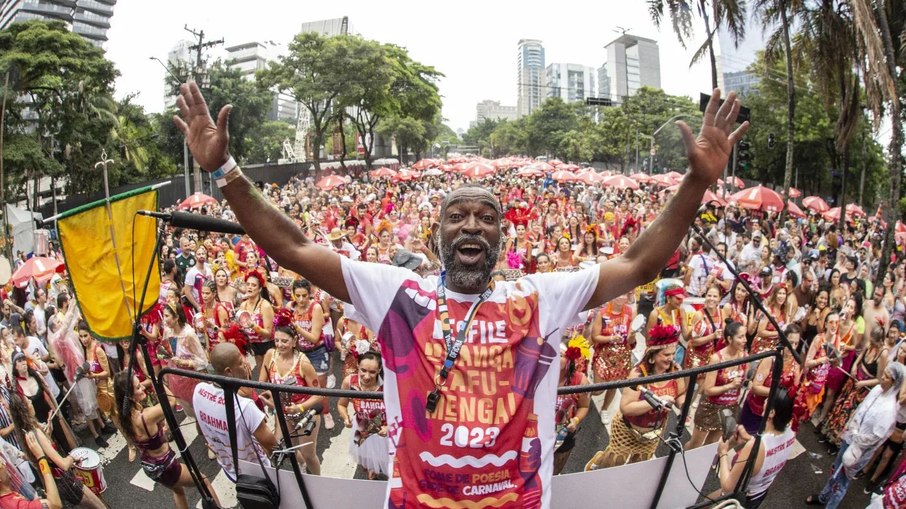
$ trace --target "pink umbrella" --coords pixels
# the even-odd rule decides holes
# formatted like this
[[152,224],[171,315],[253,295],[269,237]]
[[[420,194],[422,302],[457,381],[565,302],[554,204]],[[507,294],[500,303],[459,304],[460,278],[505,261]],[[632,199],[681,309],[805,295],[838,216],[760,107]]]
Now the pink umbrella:
[[496,171],[493,165],[483,162],[476,162],[472,163],[469,163],[459,172],[464,176],[468,178],[484,178],[493,175]]
[[732,195],[731,199],[736,202],[741,206],[748,209],[775,212],[782,210],[784,206],[781,196],[776,192],[761,185],[752,188],[743,190]]
[[726,205],[726,202],[720,197],[709,189],[706,189],[702,199],[702,204],[709,203],[716,203],[722,207]]
[[529,165],[519,169],[516,173],[517,176],[526,177],[545,177],[545,172],[533,165]]
[[414,179],[418,177],[419,173],[411,169],[404,168],[397,172],[397,173],[393,178],[394,181],[409,181]]
[[438,166],[438,164],[435,160],[427,159],[423,159],[418,161],[411,166],[414,169],[419,170],[423,170],[429,168]]
[[623,175],[615,175],[610,177],[606,177],[603,181],[603,184],[610,187],[614,187],[620,189],[632,189],[634,190],[639,189],[639,183],[635,180]]
[[322,190],[326,191],[334,189],[347,183],[345,179],[337,175],[329,175],[322,178],[316,183],[316,187]]
[[607,178],[593,170],[588,171],[583,171],[577,174],[577,177],[579,181],[589,185],[593,185],[601,182]]
[[184,209],[182,210],[198,208],[208,204],[216,204],[218,203],[216,199],[200,192],[196,192],[178,204],[178,209]]
[[531,165],[535,167],[536,167],[542,171],[545,172],[551,172],[555,170],[556,168],[552,164],[545,162],[537,162]]
[[798,218],[805,218],[806,214],[790,199],[787,203],[787,210],[791,216]]
[[443,172],[439,169],[435,167],[432,167],[422,172],[422,176],[439,176],[443,175]]
[[652,178],[648,175],[643,173],[636,173],[631,175],[630,176],[630,177],[640,183],[645,183],[649,182]]
[[857,216],[862,217],[867,216],[863,209],[858,204],[851,203],[846,206],[847,215]]
[[678,180],[682,179],[684,175],[679,173],[679,172],[674,171],[670,171],[665,174],[668,178],[669,177],[674,180]]
[[31,257],[23,265],[12,274],[9,281],[15,286],[19,288],[25,288],[33,277],[39,284],[43,284],[50,280],[55,273],[61,272],[65,269],[65,265],[58,260],[46,257]]
[[821,198],[817,196],[810,196],[802,199],[802,202],[805,207],[818,213],[822,213],[827,212],[830,208],[828,204]]
[[560,171],[556,171],[552,174],[552,178],[558,182],[575,182],[578,177],[571,172],[563,170],[558,170]]
[[795,188],[790,188],[788,194],[789,198],[797,198],[801,196],[802,195],[801,191]]
[[373,178],[387,178],[396,176],[397,172],[389,168],[385,167],[381,167],[370,172],[370,173]]
[[674,181],[669,176],[662,174],[658,174],[650,177],[649,182],[653,183],[660,186],[667,187],[673,185]]

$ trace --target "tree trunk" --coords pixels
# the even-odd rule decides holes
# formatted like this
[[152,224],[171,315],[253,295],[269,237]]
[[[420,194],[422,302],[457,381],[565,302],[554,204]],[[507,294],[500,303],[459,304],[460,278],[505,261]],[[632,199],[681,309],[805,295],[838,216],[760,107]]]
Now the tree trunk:
[[346,144],[345,135],[343,117],[345,115],[341,114],[337,116],[338,127],[340,135],[341,144],[342,146],[340,152],[339,159],[341,167],[345,173],[349,173],[347,168],[345,164],[345,142]]
[[[712,90],[718,87],[718,82],[717,61],[713,46],[714,34],[712,34],[710,26],[710,20],[708,14],[708,7],[705,0],[700,0],[700,8],[705,26],[707,39],[709,56],[711,67],[711,72]],[[716,10],[716,5],[714,7]]]
[[846,191],[847,175],[849,171],[850,155],[849,148],[848,145],[844,147],[842,156],[840,159],[841,163],[840,166],[842,174],[841,179],[841,190],[840,199],[838,204],[840,208],[840,216],[838,222],[838,230],[842,233],[844,233],[846,213]]
[[795,95],[791,45],[790,38],[790,30],[787,9],[787,2],[782,0],[780,3],[780,9],[783,31],[784,49],[786,61],[788,103],[787,122],[787,147],[783,189],[783,194],[784,210],[782,217],[786,215],[786,209],[785,205],[787,201],[793,173],[794,153],[794,123],[796,99]]
[[896,65],[895,52],[884,4],[875,7],[875,17],[881,36],[888,68],[894,87],[894,96],[889,98],[891,119],[891,140],[888,147],[889,155],[889,169],[890,179],[886,213],[887,228],[878,270],[875,279],[875,285],[881,285],[889,264],[894,245],[894,238],[895,226],[899,210],[900,188],[903,168],[902,147],[904,142],[903,123],[906,119],[903,114],[903,105],[900,101],[901,94]]

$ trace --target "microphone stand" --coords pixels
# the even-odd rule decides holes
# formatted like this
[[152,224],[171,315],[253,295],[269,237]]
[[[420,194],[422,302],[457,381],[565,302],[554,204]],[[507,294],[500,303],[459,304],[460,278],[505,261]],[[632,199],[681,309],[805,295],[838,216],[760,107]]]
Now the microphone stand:
[[754,291],[745,279],[741,278],[739,273],[735,266],[728,261],[724,255],[720,254],[700,226],[696,225],[693,221],[691,227],[700,238],[704,244],[708,246],[711,251],[716,254],[719,260],[723,262],[726,268],[733,274],[737,281],[737,284],[742,284],[757,310],[762,312],[778,333],[778,338],[780,343],[784,348],[789,349],[793,357],[797,363],[802,364],[802,359],[789,342],[785,332],[779,325],[773,316],[767,310],[764,306],[759,296]]

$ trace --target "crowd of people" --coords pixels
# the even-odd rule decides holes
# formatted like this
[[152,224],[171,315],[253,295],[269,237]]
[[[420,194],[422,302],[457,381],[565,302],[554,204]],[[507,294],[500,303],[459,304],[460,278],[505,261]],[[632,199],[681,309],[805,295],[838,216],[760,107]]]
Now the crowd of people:
[[[447,441],[488,448],[515,433],[499,427],[456,427],[455,387],[473,383],[451,369],[469,334],[482,344],[506,343],[505,330],[516,325],[532,304],[519,284],[542,285],[549,296],[539,321],[553,322],[559,337],[542,338],[539,331],[519,330],[515,356],[510,409],[529,448],[520,452],[519,475],[538,476],[542,437],[556,436],[551,470],[562,473],[595,400],[587,393],[557,395],[550,416],[517,406],[541,393],[554,398],[553,386],[572,387],[659,375],[731,361],[736,363],[689,378],[637,384],[603,393],[598,411],[607,432],[585,470],[595,470],[652,459],[674,410],[690,399],[688,450],[717,442],[719,494],[732,491],[748,459],[755,455],[745,507],[758,507],[789,457],[801,426],[811,425],[838,457],[825,487],[805,502],[837,507],[854,477],[867,476],[879,507],[896,506],[906,489],[906,463],[900,456],[906,422],[904,326],[906,322],[906,276],[899,250],[885,274],[878,274],[883,227],[877,218],[855,217],[842,230],[816,213],[801,220],[711,201],[668,260],[683,231],[669,231],[671,210],[691,217],[694,209],[654,182],[634,188],[560,181],[503,166],[471,188],[457,172],[435,171],[411,180],[366,177],[325,189],[312,179],[294,178],[285,185],[261,185],[264,197],[284,212],[289,240],[322,246],[285,265],[303,266],[299,260],[325,253],[341,263],[326,266],[342,283],[309,272],[307,280],[275,260],[291,260],[292,242],[268,252],[249,237],[168,228],[160,254],[161,284],[156,306],[140,320],[141,349],[99,341],[80,317],[78,304],[62,278],[4,293],[0,331],[0,508],[36,498],[35,482],[47,498],[44,505],[104,506],[99,487],[86,485],[77,473],[83,462],[77,430],[103,448],[110,433],[121,433],[147,476],[173,492],[175,507],[186,508],[191,475],[170,444],[163,403],[150,387],[164,366],[283,385],[384,392],[386,380],[389,403],[350,396],[332,403],[325,397],[243,389],[236,396],[235,414],[224,406],[224,388],[189,376],[166,376],[164,398],[174,410],[194,419],[212,460],[235,482],[240,460],[269,465],[273,452],[293,452],[309,474],[320,474],[318,432],[340,425],[354,429],[349,451],[369,479],[397,478],[403,439],[425,431],[416,425],[400,430],[400,415],[435,421]],[[396,390],[413,373],[404,363],[420,361],[419,355],[444,361],[426,397],[401,411]],[[743,135],[745,125],[731,134],[736,99],[731,96],[718,114],[715,100],[706,112],[702,138],[725,144]],[[726,154],[688,145],[692,179],[709,179],[726,164]],[[267,228],[234,201],[207,206],[199,213],[243,222],[251,232]],[[508,321],[470,321],[500,286]],[[779,386],[770,402],[775,357],[747,364],[746,355],[783,347]],[[448,357],[427,342],[435,332],[418,320],[436,309]],[[598,274],[641,280],[656,259],[659,276],[630,291],[626,281],[598,281]],[[426,297],[420,279],[404,279],[411,274],[438,275],[436,300]],[[524,479],[523,494],[542,505],[543,479]],[[179,110],[191,122],[196,122],[187,103],[205,105],[184,86]],[[215,175],[221,188],[242,177],[234,165]],[[285,438],[272,415],[280,409],[293,433]],[[381,292],[392,287],[407,295],[404,304]],[[547,367],[559,356],[559,367],[546,387]],[[205,144],[190,136],[192,154],[203,154]],[[752,286],[765,311],[756,306],[741,280]],[[478,489],[512,489],[508,483],[478,485]],[[463,356],[488,355],[489,349],[466,349]],[[657,246],[657,234],[670,237],[669,247]],[[407,497],[408,491],[390,489],[388,497]],[[467,316],[457,327],[447,314]],[[647,258],[638,254],[649,247],[659,252]],[[564,273],[560,278],[532,276],[550,272]],[[501,387],[476,387],[497,395]],[[740,425],[727,430],[728,415]]]

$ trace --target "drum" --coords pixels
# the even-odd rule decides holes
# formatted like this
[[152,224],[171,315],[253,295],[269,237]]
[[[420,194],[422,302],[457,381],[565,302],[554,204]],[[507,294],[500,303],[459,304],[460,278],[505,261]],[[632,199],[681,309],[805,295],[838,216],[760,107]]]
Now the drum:
[[83,447],[72,449],[70,454],[76,461],[75,466],[75,473],[83,482],[85,486],[98,495],[102,494],[107,488],[106,482],[98,453],[91,449]]

